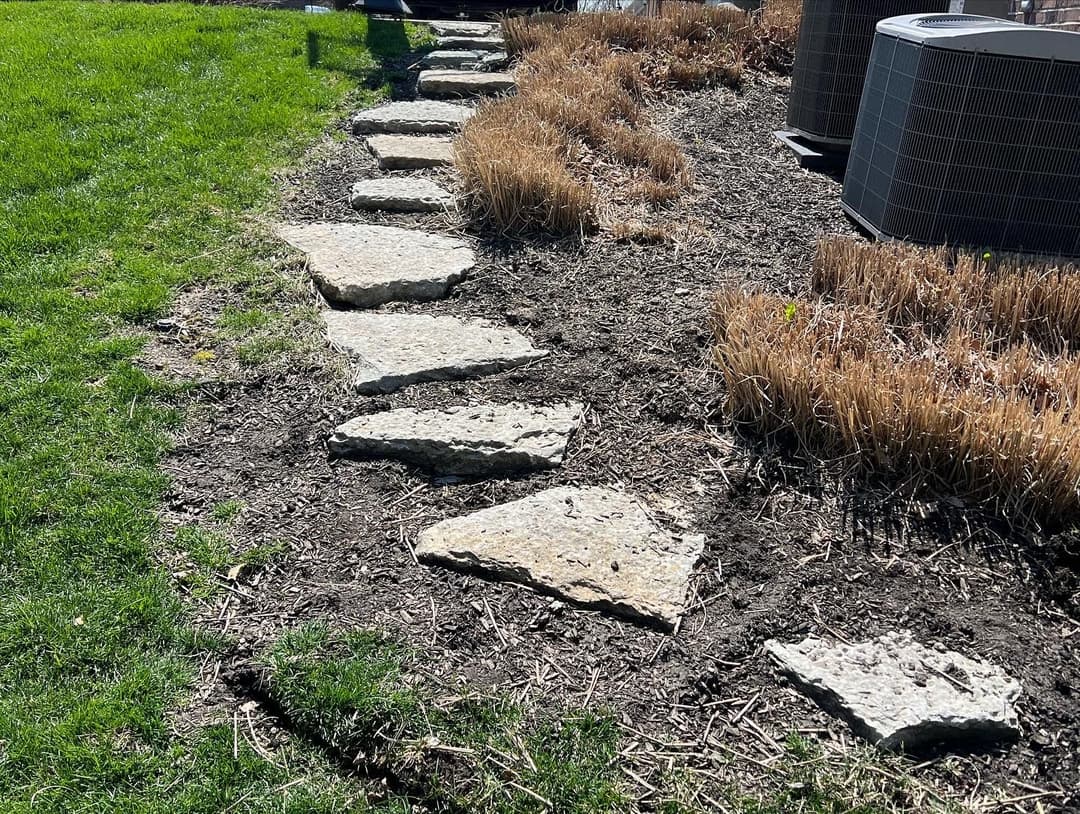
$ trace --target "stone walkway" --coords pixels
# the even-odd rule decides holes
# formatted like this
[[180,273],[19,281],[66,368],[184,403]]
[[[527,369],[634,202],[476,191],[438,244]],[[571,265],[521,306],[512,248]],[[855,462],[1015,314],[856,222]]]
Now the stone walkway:
[[[508,326],[427,313],[379,310],[389,302],[421,303],[446,297],[475,265],[474,252],[466,239],[391,226],[348,223],[279,224],[277,235],[307,256],[309,274],[331,307],[322,311],[329,343],[351,361],[356,392],[378,395],[423,382],[478,377],[543,360],[549,352]],[[580,605],[672,631],[685,610],[690,580],[707,542],[701,535],[673,533],[658,523],[644,502],[616,488],[563,486],[437,523],[421,531],[414,550],[418,562],[477,572],[491,579],[518,583]],[[798,644],[766,643],[766,651],[795,685],[866,738],[886,748],[915,748],[932,743],[976,737],[999,738],[1016,734],[1019,684],[992,665],[924,647],[902,633],[867,642],[834,644],[811,638]],[[351,124],[387,175],[354,183],[349,200],[362,211],[454,213],[453,193],[428,178],[396,172],[452,165],[452,136],[474,113],[468,101],[438,101],[430,97],[471,97],[514,92],[512,73],[476,70],[506,58],[498,25],[462,22],[434,22],[441,49],[428,54],[417,83],[418,101],[393,102],[356,114]],[[510,404],[461,404],[439,410],[397,409],[362,415],[341,425],[327,442],[332,455],[398,459],[436,475],[502,476],[560,467],[585,412],[582,404]]]

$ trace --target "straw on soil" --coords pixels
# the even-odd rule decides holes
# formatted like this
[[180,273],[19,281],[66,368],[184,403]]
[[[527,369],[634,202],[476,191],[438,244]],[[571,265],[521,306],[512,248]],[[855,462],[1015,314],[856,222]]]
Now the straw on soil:
[[[1005,313],[985,329],[966,319],[944,327],[924,324],[913,311],[894,322],[883,303],[892,303],[887,280],[837,265],[838,242],[824,241],[815,262],[815,285],[829,289],[828,281],[842,279],[843,305],[808,299],[794,302],[766,294],[727,290],[718,294],[715,305],[716,357],[725,377],[728,409],[735,420],[766,433],[785,432],[810,454],[846,458],[863,471],[890,472],[917,486],[927,486],[983,501],[1010,518],[1063,519],[1080,510],[1080,435],[1072,421],[1073,406],[1080,402],[1080,357],[1072,351],[1051,352],[1016,332],[1008,345],[992,328],[1021,322]],[[865,269],[889,269],[899,255],[906,259],[904,281],[923,291],[933,291],[944,252],[886,246],[850,246],[843,251],[855,255]],[[985,290],[977,273],[954,280],[957,297],[973,298]],[[978,261],[958,256],[957,265],[980,268]],[[1040,275],[1040,270],[1020,269],[1021,274]]]

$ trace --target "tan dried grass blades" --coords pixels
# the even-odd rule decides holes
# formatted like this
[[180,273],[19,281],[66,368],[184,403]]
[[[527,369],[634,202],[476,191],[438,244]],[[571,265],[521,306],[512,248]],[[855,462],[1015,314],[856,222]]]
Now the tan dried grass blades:
[[[509,18],[502,23],[509,50],[520,57],[517,96],[484,104],[465,126],[454,148],[465,200],[473,215],[507,233],[535,229],[562,234],[588,232],[598,225],[595,190],[606,181],[605,166],[618,166],[632,178],[624,187],[631,194],[654,206],[673,199],[693,185],[687,160],[678,144],[650,127],[642,111],[648,89],[718,82],[733,85],[740,81],[744,56],[752,51],[762,35],[758,17],[696,3],[663,3],[661,17],[650,18],[621,13],[554,15]],[[769,6],[781,6],[788,0],[769,0]]]
[[[1073,315],[1051,308],[1045,287],[1076,282],[1074,267],[1022,266],[1012,260],[989,270],[981,258],[895,245],[863,245],[834,237],[821,243],[814,265],[814,287],[838,300],[789,300],[765,294],[725,290],[715,302],[716,357],[726,380],[728,409],[735,420],[767,433],[789,432],[808,453],[845,458],[865,470],[891,472],[909,481],[985,501],[1009,517],[1065,518],[1080,510],[1080,433],[1072,418],[1080,399],[1080,356],[1072,350],[1054,350],[1045,338],[1072,335]],[[1025,326],[1038,332],[1038,343],[1025,334]]]

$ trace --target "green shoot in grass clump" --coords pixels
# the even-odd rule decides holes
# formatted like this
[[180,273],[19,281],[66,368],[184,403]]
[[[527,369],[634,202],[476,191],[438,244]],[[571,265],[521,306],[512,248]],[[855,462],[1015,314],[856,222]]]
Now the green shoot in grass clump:
[[286,634],[267,656],[269,694],[300,731],[366,770],[387,774],[433,810],[489,812],[496,814],[555,811],[565,814],[596,814],[626,810],[615,764],[618,736],[611,719],[576,710],[538,721],[529,720],[523,710],[500,698],[450,698],[412,676],[412,654],[370,631],[335,636],[325,626],[308,626]]

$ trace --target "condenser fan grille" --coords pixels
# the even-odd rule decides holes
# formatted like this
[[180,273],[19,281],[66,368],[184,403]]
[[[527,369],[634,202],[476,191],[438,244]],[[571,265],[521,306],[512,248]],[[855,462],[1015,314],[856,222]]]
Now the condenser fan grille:
[[949,0],[804,0],[802,20],[793,73],[787,120],[789,127],[811,138],[837,142],[849,142],[854,131],[862,88],[871,52],[876,23],[884,18],[910,13],[947,11]]
[[1080,63],[937,48],[879,35],[868,74],[862,110],[849,159],[843,197],[845,207],[878,234],[926,243],[950,243],[1015,251],[1080,255]]

